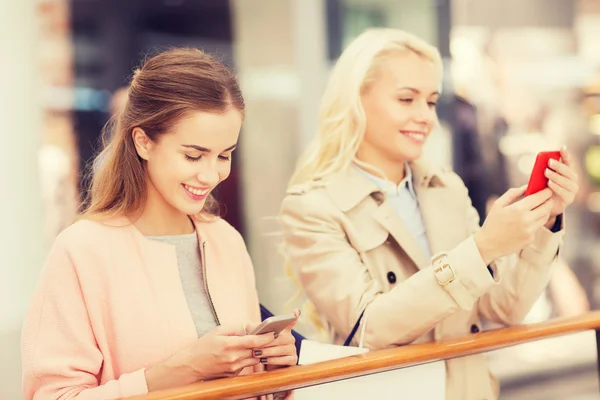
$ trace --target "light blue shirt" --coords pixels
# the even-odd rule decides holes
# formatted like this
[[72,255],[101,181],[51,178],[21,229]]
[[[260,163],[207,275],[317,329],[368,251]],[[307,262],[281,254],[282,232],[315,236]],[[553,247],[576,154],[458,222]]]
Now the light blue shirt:
[[417,197],[413,184],[412,177],[412,172],[409,165],[405,162],[405,178],[397,185],[392,182],[376,176],[368,172],[356,165],[354,165],[359,172],[378,187],[384,194],[404,223],[406,227],[417,241],[427,259],[431,259],[431,251]]

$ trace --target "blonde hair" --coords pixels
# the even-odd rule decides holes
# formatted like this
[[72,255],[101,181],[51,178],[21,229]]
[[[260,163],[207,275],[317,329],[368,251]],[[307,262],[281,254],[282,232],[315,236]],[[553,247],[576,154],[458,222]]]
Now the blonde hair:
[[299,159],[296,169],[289,183],[290,187],[312,182],[340,171],[347,167],[354,159],[364,136],[366,124],[366,118],[361,99],[361,93],[375,77],[380,66],[392,55],[411,52],[432,61],[441,72],[442,68],[442,61],[438,50],[423,40],[402,30],[387,28],[374,28],[366,31],[353,40],[340,56],[333,69],[321,101],[319,116],[318,134]]
[[[318,133],[299,159],[296,169],[288,185],[289,189],[299,185],[311,187],[316,181],[346,169],[353,161],[367,168],[375,168],[361,162],[355,158],[364,136],[366,127],[366,117],[361,98],[361,94],[375,78],[380,66],[391,56],[411,52],[431,61],[441,73],[443,68],[441,56],[437,49],[418,37],[398,29],[384,28],[373,28],[365,31],[351,42],[338,59],[332,71],[320,104]],[[323,331],[324,325],[311,301],[305,301],[302,314],[308,318],[318,331]],[[288,257],[285,268],[289,277],[298,284]],[[303,293],[300,287],[295,300]]]
[[[232,108],[244,113],[244,101],[235,76],[218,60],[198,49],[188,48],[174,48],[151,57],[137,70],[127,91],[126,101],[105,127],[104,137],[106,141],[104,149],[97,158],[95,164],[97,170],[93,171],[91,186],[87,194],[86,207],[80,219],[104,220],[114,217],[140,214],[145,205],[147,193],[145,161],[138,156],[131,132],[137,127],[141,128],[152,141],[157,141],[163,134],[168,134],[176,123],[191,112],[202,111],[222,113]],[[201,220],[211,220],[218,216],[218,204],[211,194],[207,199],[203,209],[195,218]]]

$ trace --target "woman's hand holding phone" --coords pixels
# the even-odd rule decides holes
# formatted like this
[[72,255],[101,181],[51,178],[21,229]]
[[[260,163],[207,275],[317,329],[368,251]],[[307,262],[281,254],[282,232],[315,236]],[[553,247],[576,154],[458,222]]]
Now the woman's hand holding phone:
[[242,325],[237,327],[231,326],[219,326],[195,341],[189,346],[177,352],[166,361],[155,365],[146,370],[146,379],[149,391],[187,385],[199,381],[238,375],[242,369],[256,365],[261,361],[255,357],[254,349],[270,346],[275,340],[274,333],[267,333],[260,335],[247,335]]
[[[254,351],[254,355],[261,363],[265,364],[267,369],[273,369],[269,367],[279,367],[296,365],[298,360],[296,352],[295,339],[291,332],[296,323],[300,315],[300,310],[294,310],[295,319],[275,336],[275,340],[260,348],[256,348]],[[256,325],[253,326],[249,325],[246,329],[251,333],[256,327]]]
[[474,236],[475,242],[486,265],[499,258],[517,252],[534,241],[535,234],[548,220],[553,204],[550,200],[553,192],[548,188],[524,198],[523,197],[527,186],[510,189],[496,200],[480,230]]
[[[300,314],[300,310],[294,310],[294,318],[292,322],[288,324],[285,328],[275,335],[275,340],[263,347],[255,349],[253,353],[257,360],[264,364],[266,370],[271,370],[296,365],[298,361],[295,344],[295,338],[291,332],[296,324]],[[288,391],[276,393],[272,396],[274,400],[285,399],[289,398],[292,392]],[[247,331],[251,332],[256,330],[258,325],[250,326],[245,327]]]
[[[495,202],[488,215],[481,229],[475,236],[476,244],[486,264],[490,264],[495,259],[517,252],[531,243],[537,230],[543,226],[549,229],[554,225],[557,216],[563,213],[573,201],[578,190],[578,178],[573,168],[573,162],[570,154],[564,146],[560,152],[560,161],[553,159],[549,159],[543,173],[548,180],[547,187],[539,191],[522,198],[524,194],[529,193],[531,188],[524,187],[510,189]],[[534,168],[529,187],[532,181],[539,182],[541,177],[533,176],[539,168]]]
[[573,161],[571,155],[564,146],[561,150],[561,157],[560,161],[550,159],[547,167],[543,173],[548,179],[548,187],[553,193],[550,203],[552,201],[552,208],[550,214],[549,219],[545,225],[549,229],[553,226],[557,216],[563,213],[570,204],[572,204],[579,189],[578,181],[578,177],[573,167]]

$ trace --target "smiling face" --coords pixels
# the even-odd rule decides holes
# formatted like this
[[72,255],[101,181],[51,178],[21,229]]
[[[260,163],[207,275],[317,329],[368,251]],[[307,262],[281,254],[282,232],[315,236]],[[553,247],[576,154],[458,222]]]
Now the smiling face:
[[141,158],[147,161],[146,169],[148,189],[148,203],[159,204],[164,213],[172,213],[190,215],[197,215],[203,208],[207,197],[217,185],[226,179],[230,174],[232,153],[236,146],[242,122],[242,114],[237,110],[231,109],[224,113],[193,112],[178,122],[169,133],[160,136],[156,142],[152,142],[138,127],[132,132],[137,151]]
[[400,165],[404,162],[416,160],[421,156],[424,143],[431,132],[437,120],[435,107],[439,97],[438,88],[441,77],[440,72],[432,61],[411,51],[387,55],[377,68],[373,77],[363,91],[361,98],[366,116],[366,129],[364,138],[357,154],[357,158],[377,167],[385,172],[393,165]]

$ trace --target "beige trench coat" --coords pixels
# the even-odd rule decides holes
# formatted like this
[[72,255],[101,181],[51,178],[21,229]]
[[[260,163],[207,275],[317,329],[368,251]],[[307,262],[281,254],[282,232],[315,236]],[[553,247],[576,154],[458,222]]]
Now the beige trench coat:
[[[342,344],[363,311],[367,308],[368,318],[364,340],[367,348],[376,349],[466,335],[480,331],[482,318],[508,325],[520,323],[548,284],[564,231],[553,233],[545,228],[538,230],[534,243],[514,255],[497,260],[490,266],[494,273],[494,278],[484,264],[472,237],[479,228],[479,219],[461,179],[451,171],[416,162],[411,164],[413,180],[432,253],[447,252],[447,259],[457,276],[452,283],[445,286],[439,285],[430,262],[381,191],[352,167],[309,188],[298,187],[289,191],[282,205],[281,216],[286,252],[306,294],[330,329],[332,343]],[[489,373],[484,354],[447,360],[447,400],[493,400],[498,398],[497,382]]]

